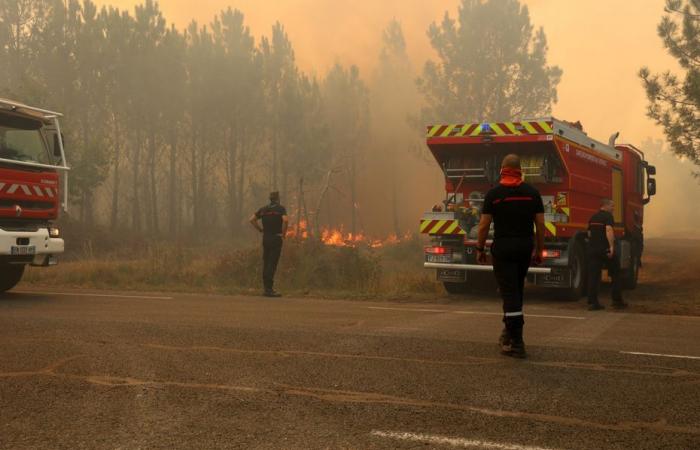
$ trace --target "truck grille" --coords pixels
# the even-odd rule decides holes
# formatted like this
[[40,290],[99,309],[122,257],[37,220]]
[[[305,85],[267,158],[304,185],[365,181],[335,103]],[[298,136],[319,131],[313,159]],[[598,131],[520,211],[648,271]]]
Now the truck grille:
[[14,208],[16,205],[26,210],[33,210],[37,211],[46,210],[51,210],[55,208],[55,203],[52,202],[40,201],[18,200],[10,199],[0,199],[0,208]]

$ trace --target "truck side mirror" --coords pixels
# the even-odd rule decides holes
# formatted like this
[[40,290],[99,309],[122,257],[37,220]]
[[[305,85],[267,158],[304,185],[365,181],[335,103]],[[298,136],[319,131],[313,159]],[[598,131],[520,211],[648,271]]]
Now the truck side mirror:
[[59,135],[60,134],[56,133],[53,136],[53,155],[58,158],[62,158],[61,149],[61,144],[62,142],[65,146],[65,142],[64,138],[62,134],[60,136],[61,142],[59,142]]
[[651,178],[647,180],[647,195],[650,197],[656,195],[656,180]]
[[646,165],[647,173],[649,176],[653,176],[656,175],[656,170],[655,166],[648,165],[647,167]]

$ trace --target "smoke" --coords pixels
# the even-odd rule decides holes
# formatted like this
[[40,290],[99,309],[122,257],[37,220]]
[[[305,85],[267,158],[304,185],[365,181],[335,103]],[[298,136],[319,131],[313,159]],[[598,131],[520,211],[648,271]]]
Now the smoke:
[[[647,101],[637,73],[640,67],[649,66],[653,71],[678,70],[675,61],[665,51],[656,31],[666,0],[644,0],[644,7],[633,7],[628,0],[591,0],[583,2],[563,2],[559,0],[523,0],[529,9],[534,27],[543,27],[549,43],[548,62],[562,68],[564,72],[553,114],[560,119],[582,122],[590,136],[605,142],[611,133],[620,130],[625,141],[638,145],[645,151],[650,162],[658,167],[658,194],[646,210],[646,228],[649,236],[694,230],[700,215],[692,206],[700,193],[697,181],[690,176],[691,165],[678,160],[661,146],[662,133],[645,114]],[[425,33],[430,23],[441,20],[446,12],[456,16],[459,0],[357,0],[351,1],[293,0],[160,0],[160,5],[167,20],[182,29],[193,20],[205,25],[221,10],[230,7],[241,9],[254,36],[269,35],[271,27],[277,20],[283,24],[292,42],[300,68],[308,73],[323,77],[334,63],[358,65],[362,78],[369,84],[376,69],[383,30],[392,19],[401,21],[414,76],[418,76],[427,60],[435,57]],[[442,182],[436,164],[408,155],[396,157],[395,163],[401,166],[400,221],[409,224],[434,202],[440,201]],[[368,230],[390,230],[391,226],[386,207],[391,200],[387,185],[386,163],[381,166],[367,162],[365,192],[365,200],[360,206]],[[140,0],[98,0],[98,6],[107,4],[131,10]],[[415,139],[410,146],[424,157],[428,155],[427,148]],[[411,133],[405,124],[389,123],[399,133]],[[373,118],[373,128],[381,128],[381,118]],[[398,101],[390,96],[385,101]]]
[[694,178],[692,172],[698,169],[687,161],[679,160],[664,144],[661,140],[648,138],[644,141],[643,146],[648,161],[657,168],[657,195],[653,197],[645,212],[645,232],[648,237],[686,237],[700,238],[700,230],[698,226],[700,222],[700,210],[697,206],[700,195],[700,179]]

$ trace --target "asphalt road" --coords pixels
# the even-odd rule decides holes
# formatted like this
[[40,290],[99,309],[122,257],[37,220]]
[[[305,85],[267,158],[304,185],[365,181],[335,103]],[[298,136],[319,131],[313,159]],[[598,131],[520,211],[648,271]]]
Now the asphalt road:
[[591,312],[536,305],[526,308],[526,340],[530,357],[523,361],[499,356],[495,342],[500,331],[499,305],[493,301],[464,301],[444,305],[304,299],[176,295],[139,295],[84,291],[69,293],[16,292],[0,297],[0,449],[271,448],[362,448],[609,449],[700,449],[700,317],[642,315],[612,312]]

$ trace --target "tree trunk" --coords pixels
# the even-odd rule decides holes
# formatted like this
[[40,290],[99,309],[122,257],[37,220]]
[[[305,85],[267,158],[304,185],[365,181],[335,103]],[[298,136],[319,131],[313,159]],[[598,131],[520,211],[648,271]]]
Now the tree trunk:
[[177,153],[177,130],[171,130],[170,143],[169,179],[168,182],[168,226],[169,234],[172,236],[176,235],[178,229],[177,224],[178,220],[176,216],[177,194],[176,195],[177,185],[176,181],[177,177],[176,171]]
[[119,123],[115,115],[114,120],[114,152],[113,183],[112,202],[111,206],[110,229],[113,231],[119,227],[119,204],[120,182],[121,142],[121,138],[119,128]]
[[239,221],[242,217],[244,213],[243,211],[244,203],[244,190],[246,162],[247,162],[246,155],[247,150],[243,149],[241,151],[239,168],[238,183],[237,201],[236,205],[237,209],[237,213],[236,215]]
[[300,229],[302,212],[303,196],[303,189],[304,179],[305,178],[301,177],[299,183],[299,187],[297,201],[297,206],[296,229],[296,239],[297,241],[301,239],[301,231]]
[[197,143],[196,134],[193,129],[191,144],[191,176],[192,202],[192,225],[196,231],[198,227],[199,223],[198,215],[199,211],[198,199],[199,201],[198,164],[196,146]]
[[398,210],[399,212],[398,204],[397,173],[398,167],[394,166],[396,167],[390,170],[391,176],[392,191],[391,194],[393,226],[395,234],[398,238],[401,234]]
[[141,138],[141,133],[140,129],[137,129],[136,136],[136,140],[132,162],[132,229],[135,231],[141,231],[141,217],[139,189],[140,185],[140,171],[141,147],[142,143]]
[[156,168],[157,160],[157,149],[155,133],[155,127],[151,126],[150,144],[149,167],[149,179],[150,215],[151,229],[152,233],[157,234],[159,233],[159,218],[158,209],[157,186]]
[[357,221],[356,198],[356,159],[354,149],[351,156],[350,190],[351,188],[351,232],[353,237],[355,237],[357,233]]
[[229,224],[230,230],[237,230],[238,226],[237,205],[237,171],[238,149],[238,144],[240,137],[237,132],[234,137],[233,128],[231,126],[228,142],[228,146],[229,150],[227,154],[227,181],[228,203],[227,207]]

